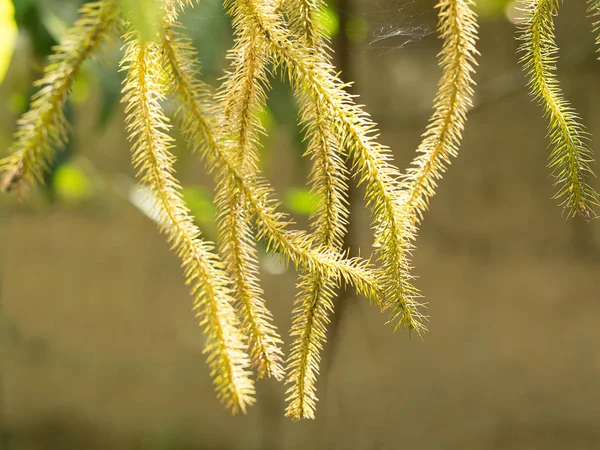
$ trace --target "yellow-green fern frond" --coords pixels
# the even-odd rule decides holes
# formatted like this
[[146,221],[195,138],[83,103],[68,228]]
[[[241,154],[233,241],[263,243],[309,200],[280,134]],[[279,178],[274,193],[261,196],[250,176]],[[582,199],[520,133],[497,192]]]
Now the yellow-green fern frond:
[[266,182],[261,182],[257,177],[246,177],[240,172],[228,150],[230,146],[223,143],[220,137],[214,134],[215,107],[202,84],[190,77],[187,70],[181,70],[182,61],[172,56],[177,54],[168,49],[177,44],[166,40],[165,51],[168,55],[170,70],[173,80],[173,89],[180,101],[178,112],[187,141],[205,160],[209,169],[217,180],[227,177],[231,177],[237,189],[243,192],[244,197],[256,220],[259,231],[259,238],[265,238],[271,251],[280,253],[293,262],[295,266],[318,272],[339,282],[343,282],[352,286],[361,294],[379,304],[383,298],[379,280],[379,273],[370,267],[369,261],[358,258],[346,259],[338,253],[319,246],[312,237],[301,231],[293,231],[286,228],[291,223],[284,213],[278,212],[272,189]]
[[[219,243],[233,286],[234,297],[238,300],[243,329],[249,338],[250,352],[259,377],[267,376],[282,379],[284,374],[281,360],[283,355],[279,346],[282,342],[272,323],[272,316],[265,303],[258,279],[258,260],[255,240],[251,228],[251,213],[248,209],[243,195],[231,177],[223,177],[218,181],[216,202],[219,231]],[[237,30],[238,35],[235,46],[228,56],[232,62],[232,68],[221,88],[218,98],[224,112],[219,122],[221,135],[227,137],[228,153],[243,176],[252,177],[257,172],[259,132],[264,132],[258,115],[266,103],[266,96],[263,85],[267,85],[266,74],[267,59],[261,44],[253,31]]]
[[219,234],[220,248],[225,261],[238,311],[242,322],[242,330],[247,338],[251,358],[259,378],[266,376],[282,380],[284,373],[281,363],[283,355],[280,346],[282,342],[273,323],[273,318],[263,299],[263,293],[258,280],[258,262],[255,239],[251,232],[249,221],[251,215],[244,202],[241,192],[237,189],[233,180],[227,178],[217,186],[216,204],[220,206],[220,214],[218,220],[220,227]]
[[354,103],[353,99],[344,89],[344,85],[336,76],[333,68],[319,59],[303,46],[296,44],[272,5],[268,2],[253,0],[239,0],[233,12],[240,20],[248,21],[244,26],[261,30],[273,54],[288,70],[291,83],[296,90],[323,102],[329,111],[344,145],[352,154],[355,166],[360,173],[359,182],[366,182],[366,200],[374,215],[375,242],[378,256],[384,267],[387,287],[385,296],[388,306],[392,307],[391,321],[397,322],[396,330],[401,326],[419,333],[424,330],[423,317],[419,310],[418,291],[412,286],[408,258],[411,248],[411,237],[414,233],[401,206],[401,192],[398,170],[388,162],[391,157],[389,149],[376,141],[375,125],[364,111]]
[[[592,18],[597,19],[600,17],[600,0],[588,0],[588,13]],[[600,51],[600,20],[596,20],[593,25],[594,25],[594,30],[593,30],[596,34],[595,38],[595,42],[599,47],[598,51]]]
[[63,146],[67,139],[68,130],[63,108],[74,81],[82,65],[106,39],[118,15],[114,1],[107,0],[85,4],[81,9],[79,18],[71,29],[66,34],[51,56],[45,69],[43,78],[36,83],[39,88],[32,98],[30,108],[19,120],[14,142],[7,157],[0,160],[0,191],[20,190],[33,181],[42,182],[44,173],[53,159],[55,150]]
[[298,287],[300,292],[295,301],[295,307],[293,311],[293,323],[290,333],[292,341],[287,369],[288,375],[287,381],[290,385],[286,392],[288,404],[286,410],[286,415],[296,420],[303,418],[314,419],[317,399],[316,390],[317,379],[323,346],[326,340],[327,326],[330,322],[330,316],[334,310],[333,300],[339,285],[325,278],[319,272],[302,274]]
[[549,121],[549,132],[551,149],[549,166],[553,171],[558,189],[555,198],[562,200],[562,205],[573,215],[580,214],[588,218],[599,201],[598,195],[585,179],[593,174],[590,164],[593,160],[593,155],[587,143],[588,136],[577,114],[564,98],[555,74],[558,48],[554,39],[554,19],[563,0],[525,0],[524,5],[525,20],[520,38],[523,42],[521,48],[523,55],[522,61],[530,77],[529,85],[534,96],[544,108]]
[[325,23],[324,16],[326,12],[326,2],[323,0],[288,0],[283,3],[283,7],[287,15],[291,32],[308,48],[320,53],[322,56],[326,56],[329,50],[328,41],[323,29],[323,24]]
[[[301,109],[300,123],[304,125],[308,146],[306,154],[314,162],[309,179],[318,201],[311,217],[311,227],[319,244],[336,251],[341,251],[344,235],[349,213],[347,204],[348,178],[338,141],[331,126],[331,118],[326,104],[313,96],[302,95],[298,98]],[[292,315],[293,321],[290,333],[292,340],[287,369],[288,373],[287,382],[290,386],[287,391],[288,404],[285,414],[295,419],[315,417],[316,401],[316,382],[323,346],[326,340],[326,332],[333,310],[336,285],[316,273],[306,273],[301,276],[298,293]],[[295,0],[287,3],[291,26],[300,42],[326,62],[327,57],[325,40],[318,25],[318,16],[322,11],[325,2],[308,0]]]
[[[330,320],[329,316],[333,311],[336,285],[317,272],[302,274],[293,314],[293,322],[290,334],[292,341],[288,365],[288,406],[285,414],[294,418],[314,418],[316,402],[316,381],[322,348],[326,338],[326,328]],[[342,247],[345,228],[348,218],[347,193],[347,176],[344,162],[340,156],[336,140],[327,124],[325,113],[320,104],[309,101],[304,103],[309,140],[308,153],[313,160],[311,179],[312,188],[319,200],[312,215],[311,226],[318,244],[339,253]],[[308,117],[313,117],[314,121],[310,122]]]
[[154,199],[154,207],[162,223],[161,228],[182,260],[187,282],[191,287],[195,300],[194,306],[207,337],[207,344],[205,350],[218,396],[234,412],[253,403],[254,389],[249,370],[249,361],[243,336],[240,332],[228,285],[228,280],[221,263],[213,252],[213,246],[201,240],[199,231],[182,199],[180,186],[174,176],[174,158],[169,149],[172,145],[172,138],[167,134],[170,127],[160,105],[165,93],[164,70],[161,65],[162,53],[159,45],[151,43],[142,43],[131,33],[126,36],[127,45],[122,67],[128,71],[124,91],[129,137],[132,142],[133,163],[141,180],[152,192]]
[[418,155],[403,177],[405,189],[403,205],[412,224],[416,224],[422,220],[422,215],[428,208],[430,198],[434,195],[438,180],[441,179],[452,158],[457,156],[468,110],[472,105],[473,87],[474,83],[472,77],[476,63],[475,58],[478,53],[476,49],[477,31],[476,16],[472,9],[473,0],[442,0],[438,4],[439,12],[438,30],[440,38],[444,41],[439,57],[439,62],[443,72],[434,104],[434,111],[423,140],[417,150]]

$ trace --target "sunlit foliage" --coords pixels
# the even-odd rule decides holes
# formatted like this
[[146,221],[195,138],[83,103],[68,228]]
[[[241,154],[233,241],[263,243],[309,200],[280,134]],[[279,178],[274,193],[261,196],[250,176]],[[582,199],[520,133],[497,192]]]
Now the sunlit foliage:
[[[40,180],[68,136],[64,105],[83,62],[96,53],[110,35],[119,35],[125,44],[121,67],[126,76],[122,94],[134,166],[150,198],[152,214],[180,259],[194,299],[194,310],[207,337],[205,352],[218,397],[233,411],[243,411],[256,400],[252,373],[284,380],[288,386],[286,415],[295,419],[316,417],[316,383],[322,351],[338,288],[346,283],[390,315],[392,327],[421,335],[425,329],[419,290],[413,286],[410,258],[418,227],[441,178],[458,151],[473,95],[477,52],[477,26],[473,0],[438,0],[438,33],[442,43],[439,61],[442,74],[432,116],[414,161],[403,175],[392,163],[391,150],[379,142],[376,124],[346,89],[331,62],[324,16],[327,10],[323,0],[225,0],[224,7],[232,19],[235,41],[228,55],[231,66],[216,89],[201,80],[195,51],[177,19],[196,0],[101,0],[84,5],[77,22],[54,51],[28,111],[21,117],[10,154],[0,161],[0,190],[24,193],[31,182]],[[592,159],[579,118],[562,97],[553,71],[557,49],[553,40],[553,22],[561,0],[526,0],[522,41],[523,59],[531,77],[531,87],[550,119],[551,164],[560,186],[558,195],[571,213],[590,216],[599,198],[586,181]],[[268,78],[275,71],[290,82],[300,108],[298,120],[304,131],[307,157],[312,161],[309,184],[315,195],[310,231],[294,230],[290,218],[279,210],[274,190],[259,172],[259,136],[265,132],[260,118],[270,89]],[[192,216],[175,173],[171,119],[184,135],[186,141],[216,180],[215,203],[218,238],[215,244],[204,239]],[[298,292],[293,313],[290,353],[286,361],[278,332],[260,286],[257,253],[258,240],[266,242],[269,251],[284,258],[299,270]],[[350,176],[365,185],[365,201],[371,212],[375,246],[373,258],[349,258],[342,244],[349,216],[348,187]],[[169,100],[176,106],[173,118],[167,117],[163,104]],[[599,1],[590,1],[590,11],[598,15]]]

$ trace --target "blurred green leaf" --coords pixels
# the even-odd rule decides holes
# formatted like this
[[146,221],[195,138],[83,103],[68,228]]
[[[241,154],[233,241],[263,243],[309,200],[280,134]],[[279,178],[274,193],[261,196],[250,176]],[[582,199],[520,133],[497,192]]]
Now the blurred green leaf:
[[33,66],[40,70],[41,61],[36,59],[47,56],[51,51],[52,47],[58,43],[52,32],[47,27],[46,10],[36,1],[22,0],[14,1],[15,9],[15,16],[19,30],[27,34],[32,45],[34,56]]
[[304,215],[309,215],[314,209],[318,200],[318,197],[308,189],[300,188],[291,188],[284,193],[283,200],[283,205],[292,212]]
[[156,40],[160,30],[164,13],[158,2],[154,0],[121,0],[121,6],[125,15],[136,29],[142,42],[150,42]]
[[263,126],[266,133],[270,134],[275,123],[275,119],[273,114],[270,108],[266,104],[259,112],[258,116],[260,121]]
[[71,163],[67,163],[62,165],[57,169],[53,179],[53,186],[57,195],[63,200],[72,201],[78,201],[86,199],[92,196],[93,192],[93,186],[90,180],[84,172],[77,166]]
[[183,189],[183,197],[195,218],[198,223],[212,223],[215,216],[215,209],[212,200],[212,192],[207,187],[201,186],[191,186]]
[[60,42],[61,38],[66,34],[69,29],[70,25],[66,20],[56,14],[48,8],[42,8],[41,20],[44,26],[56,42]]
[[483,18],[506,18],[506,12],[509,6],[514,3],[514,0],[479,0],[476,4],[476,10],[479,15]]
[[18,31],[15,19],[15,13],[13,4],[11,0],[0,0],[0,84],[6,74],[6,73],[11,60]]
[[317,16],[319,28],[323,30],[324,34],[329,37],[333,37],[337,35],[339,31],[339,18],[337,12],[333,10],[329,5],[324,11],[324,13]]

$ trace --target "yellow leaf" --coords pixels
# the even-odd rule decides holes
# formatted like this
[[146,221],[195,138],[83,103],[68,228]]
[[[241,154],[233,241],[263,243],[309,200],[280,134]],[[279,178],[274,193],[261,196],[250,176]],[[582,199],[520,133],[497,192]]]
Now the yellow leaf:
[[2,81],[10,63],[17,35],[17,27],[14,16],[14,8],[11,0],[0,0],[0,84]]

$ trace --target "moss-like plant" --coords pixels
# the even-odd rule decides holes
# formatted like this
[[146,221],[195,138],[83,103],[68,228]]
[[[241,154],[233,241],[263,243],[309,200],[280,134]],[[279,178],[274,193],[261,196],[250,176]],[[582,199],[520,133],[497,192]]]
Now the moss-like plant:
[[[207,336],[206,356],[218,397],[233,411],[244,410],[254,402],[253,368],[259,377],[285,378],[288,385],[286,415],[295,418],[314,418],[316,406],[316,380],[335,294],[341,283],[349,284],[383,310],[389,310],[394,329],[402,328],[420,334],[425,331],[419,291],[412,284],[410,257],[419,225],[444,171],[457,154],[473,94],[476,59],[477,25],[472,0],[438,0],[438,31],[443,44],[439,59],[442,75],[432,117],[415,160],[403,175],[391,162],[391,151],[379,142],[375,124],[349,93],[332,66],[328,41],[320,26],[324,0],[226,0],[224,5],[233,22],[236,40],[228,56],[232,66],[216,91],[200,79],[195,51],[178,24],[178,15],[195,2],[191,0],[143,0],[143,5],[127,0],[102,0],[84,5],[78,20],[52,56],[27,113],[19,121],[12,152],[0,162],[0,190],[24,193],[30,182],[41,181],[58,148],[65,144],[67,137],[63,108],[81,64],[100,48],[109,35],[119,33],[125,44],[121,69],[126,72],[123,95],[133,163],[141,183],[148,188],[159,225],[181,260],[194,300],[194,309]],[[556,50],[553,40],[553,22],[560,0],[526,0],[522,38],[523,60],[531,78],[531,89],[544,107],[550,122],[551,164],[561,189],[558,193],[569,213],[590,216],[599,197],[586,181],[592,156],[578,118],[561,94],[553,73]],[[313,163],[309,182],[318,199],[308,232],[292,229],[290,218],[278,210],[274,191],[258,171],[258,139],[263,130],[259,115],[267,100],[268,74],[277,71],[287,78],[295,93],[307,144],[306,155]],[[174,169],[172,126],[162,107],[166,99],[177,102],[175,119],[191,150],[196,152],[216,181],[218,243],[204,241],[184,201]],[[294,304],[290,354],[285,361],[279,337],[259,284],[256,241],[265,240],[269,250],[282,255],[299,269],[298,295]],[[342,244],[348,219],[348,177],[355,176],[366,188],[366,203],[372,212],[376,264],[369,259],[347,257]],[[590,12],[599,14],[600,2],[590,1]],[[353,174],[346,169],[345,158],[351,159]]]

